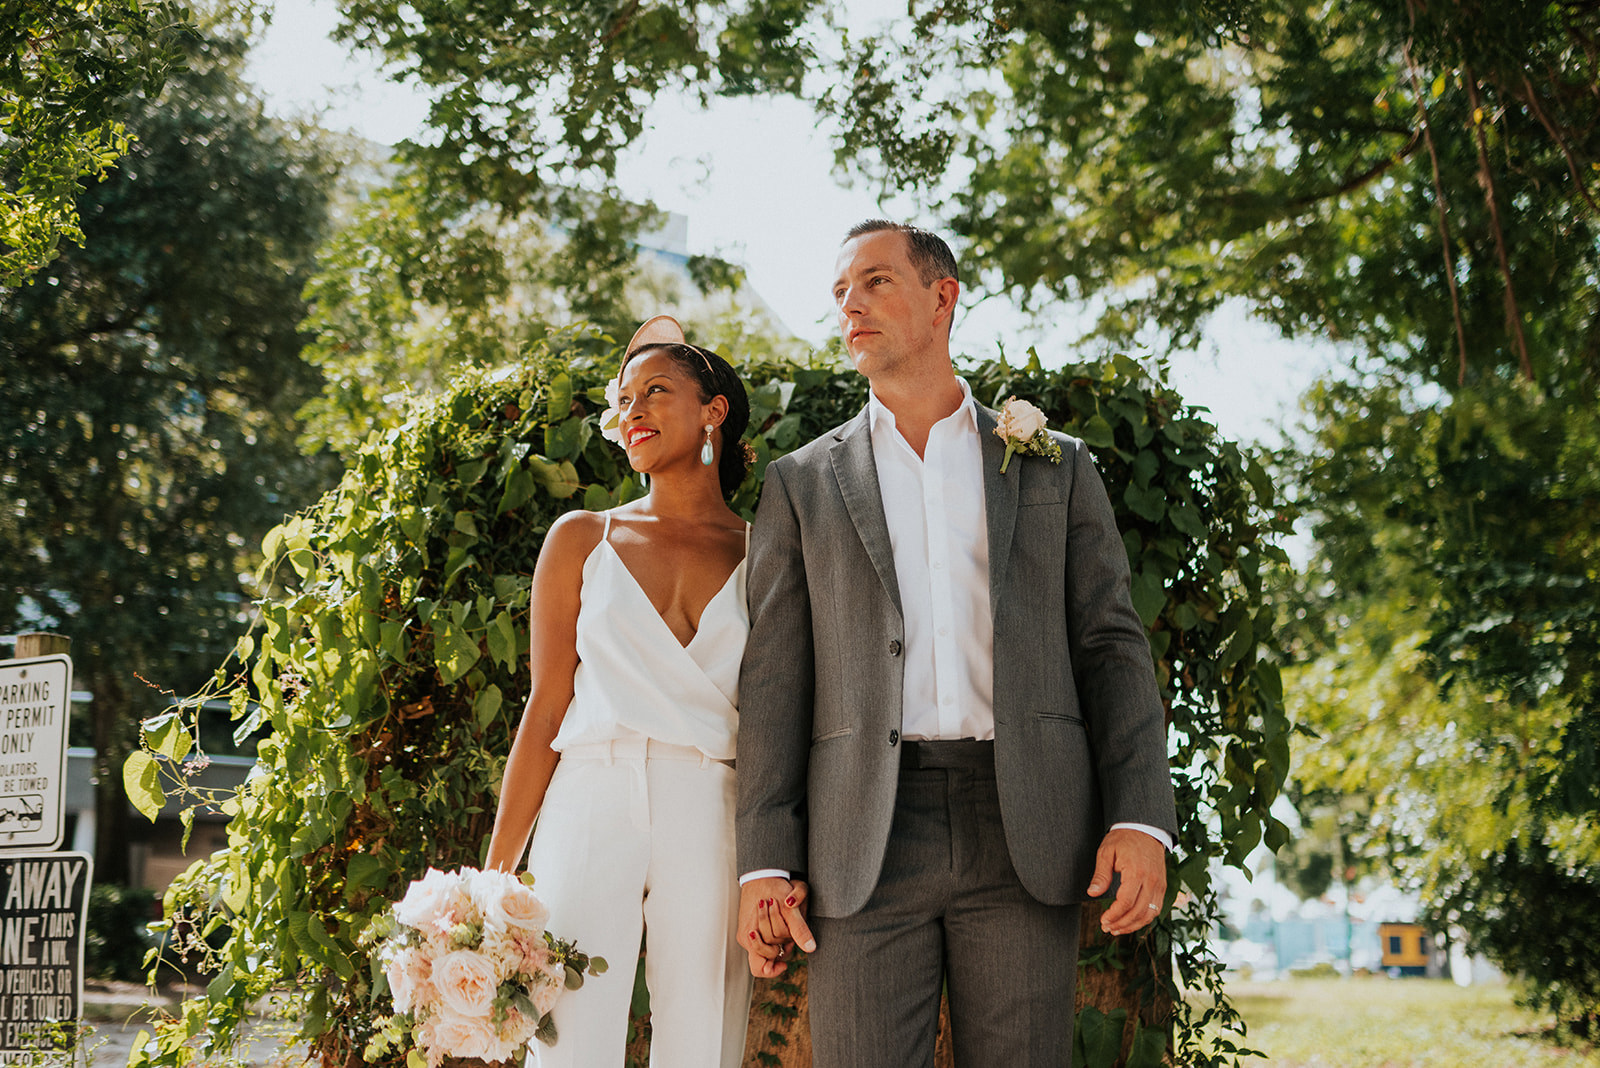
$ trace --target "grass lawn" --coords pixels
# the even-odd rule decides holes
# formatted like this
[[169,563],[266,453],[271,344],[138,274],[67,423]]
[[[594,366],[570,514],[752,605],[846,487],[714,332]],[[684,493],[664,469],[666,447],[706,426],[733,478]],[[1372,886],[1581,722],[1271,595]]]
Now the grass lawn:
[[1552,1021],[1514,1006],[1510,988],[1497,984],[1461,988],[1446,980],[1370,978],[1344,979],[1294,979],[1270,983],[1231,983],[1227,989],[1249,1027],[1244,1044],[1266,1053],[1267,1061],[1253,1058],[1241,1063],[1273,1068],[1600,1068],[1600,1050],[1593,1048],[1562,1048],[1542,1035]]

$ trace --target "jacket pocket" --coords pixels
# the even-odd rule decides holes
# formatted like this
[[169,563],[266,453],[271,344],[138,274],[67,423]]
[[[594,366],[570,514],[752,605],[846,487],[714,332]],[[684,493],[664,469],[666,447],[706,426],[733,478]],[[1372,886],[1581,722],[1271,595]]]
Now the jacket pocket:
[[810,742],[814,745],[826,741],[848,736],[854,733],[854,728],[847,726],[822,733],[813,737]]
[[1036,717],[1044,720],[1061,721],[1076,724],[1080,726],[1086,726],[1085,722],[1080,716],[1067,713],[1047,712],[1042,711],[1036,713]]

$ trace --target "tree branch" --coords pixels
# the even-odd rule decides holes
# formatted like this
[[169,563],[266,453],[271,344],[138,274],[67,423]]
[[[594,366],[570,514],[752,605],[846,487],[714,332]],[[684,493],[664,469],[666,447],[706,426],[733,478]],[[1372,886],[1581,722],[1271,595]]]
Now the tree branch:
[[[1419,126],[1429,151],[1436,197],[1439,230],[1445,264],[1445,275],[1451,298],[1453,320],[1458,346],[1458,386],[1464,386],[1467,366],[1467,354],[1463,321],[1448,228],[1446,203],[1437,150],[1432,134],[1421,82],[1408,40],[1402,46],[1402,54],[1413,89],[1419,115]],[[1415,0],[1407,0],[1414,24],[1415,18]]]
[[1531,382],[1534,376],[1517,300],[1497,201],[1496,188],[1488,156],[1483,120],[1487,117],[1481,107],[1476,77],[1470,65],[1463,64],[1462,73],[1473,112],[1471,117],[1479,164],[1479,179],[1489,211],[1497,255],[1505,289],[1505,308],[1508,325],[1519,360],[1523,376]]
[[1580,194],[1593,210],[1600,211],[1600,206],[1590,194],[1566,139],[1556,128],[1539,103],[1537,93],[1527,75],[1524,71],[1522,77],[1525,94],[1521,98],[1545,128],[1556,145],[1562,152],[1570,174]]

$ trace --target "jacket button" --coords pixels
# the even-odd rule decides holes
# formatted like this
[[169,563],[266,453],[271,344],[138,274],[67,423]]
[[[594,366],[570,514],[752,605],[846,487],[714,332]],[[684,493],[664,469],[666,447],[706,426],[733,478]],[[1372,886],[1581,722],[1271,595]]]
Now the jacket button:
[[891,657],[897,657],[901,654],[902,648],[902,643],[898,640],[892,640],[889,644],[889,652]]
[[889,744],[893,746],[897,745],[900,736],[898,730],[892,728],[889,734]]

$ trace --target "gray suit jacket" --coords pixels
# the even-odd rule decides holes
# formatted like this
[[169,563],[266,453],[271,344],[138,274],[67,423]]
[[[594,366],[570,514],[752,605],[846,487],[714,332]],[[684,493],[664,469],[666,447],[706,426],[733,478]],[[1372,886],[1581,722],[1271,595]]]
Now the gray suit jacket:
[[[813,913],[847,916],[862,908],[876,885],[889,835],[897,786],[903,679],[903,626],[895,568],[875,467],[866,410],[851,421],[769,466],[749,550],[748,583],[751,629],[740,678],[737,845],[739,871],[778,868],[807,875]],[[1059,434],[1063,463],[1019,454],[1000,475],[1004,445],[993,433],[996,413],[979,406],[994,629],[995,762],[1005,836],[1020,882],[1041,903],[1064,904],[1085,900],[1099,842],[1112,822],[1138,822],[1177,832],[1161,705],[1146,634],[1130,600],[1127,558],[1106,492],[1082,441]]]

